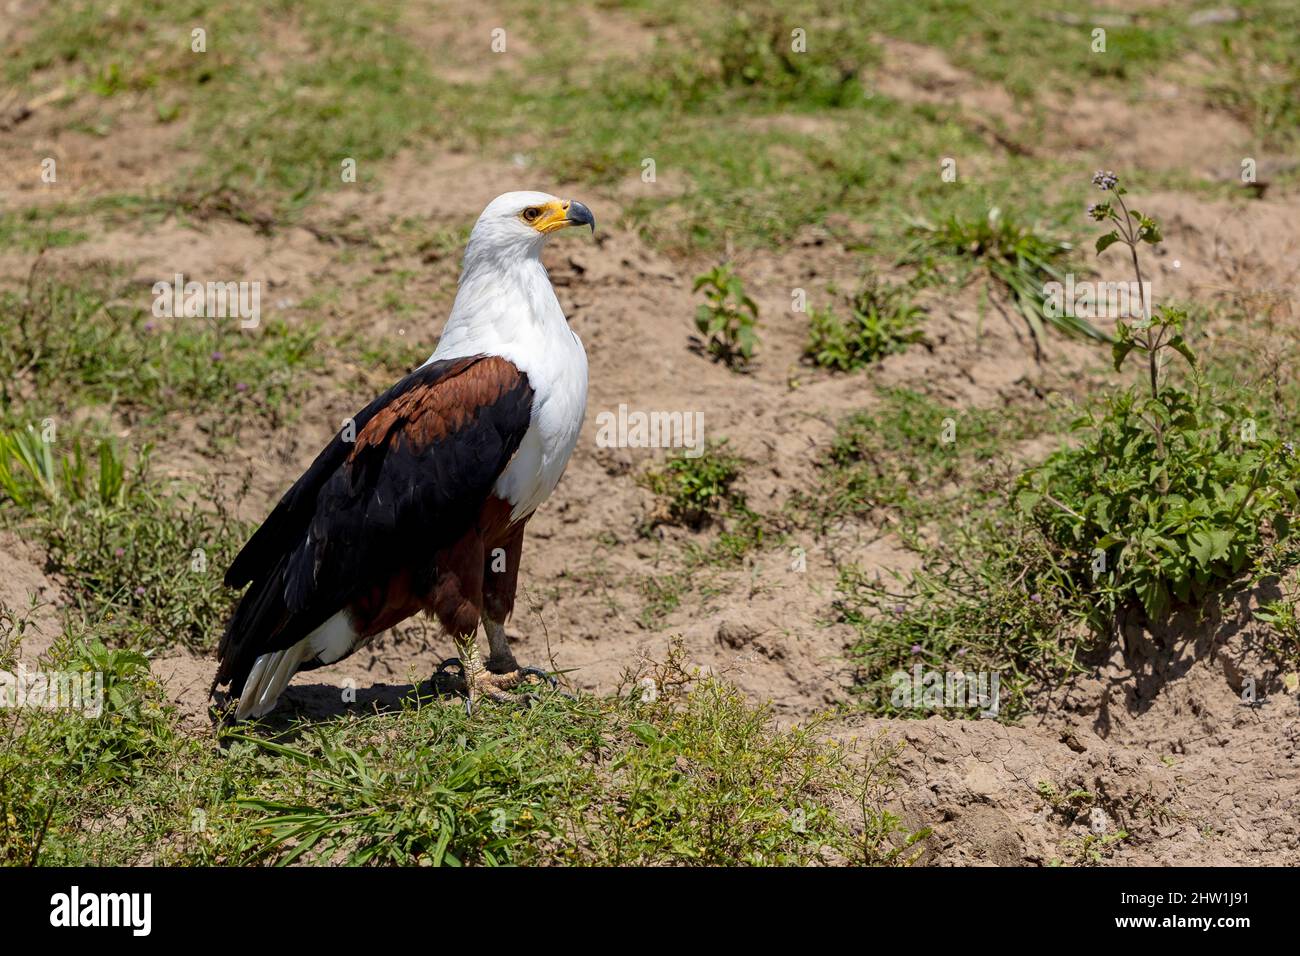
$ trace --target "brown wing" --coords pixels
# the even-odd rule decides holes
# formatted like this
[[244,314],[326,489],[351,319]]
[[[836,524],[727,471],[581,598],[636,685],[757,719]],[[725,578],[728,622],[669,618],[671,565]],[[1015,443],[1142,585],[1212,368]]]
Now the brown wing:
[[289,491],[235,559],[224,580],[231,587],[251,584],[232,616],[218,650],[220,665],[214,683],[241,687],[257,656],[292,646],[373,585],[406,570],[419,588],[432,571],[430,560],[436,549],[459,538],[474,520],[530,425],[533,391],[524,373],[501,357],[481,356],[430,363],[412,373],[354,417],[355,440],[345,431],[336,436]]

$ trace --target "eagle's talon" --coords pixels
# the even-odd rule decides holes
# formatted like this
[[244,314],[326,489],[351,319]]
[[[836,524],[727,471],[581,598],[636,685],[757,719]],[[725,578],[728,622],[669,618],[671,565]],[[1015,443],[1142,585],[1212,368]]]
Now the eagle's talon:
[[512,679],[516,683],[520,683],[527,677],[536,677],[546,682],[553,688],[558,687],[558,680],[549,672],[541,668],[529,666],[520,667],[512,655],[503,654],[499,656],[489,657],[484,665],[486,670],[495,677]]
[[521,679],[530,676],[537,677],[547,682],[553,690],[558,688],[558,679],[551,673],[539,668],[530,666],[520,668],[516,671]]

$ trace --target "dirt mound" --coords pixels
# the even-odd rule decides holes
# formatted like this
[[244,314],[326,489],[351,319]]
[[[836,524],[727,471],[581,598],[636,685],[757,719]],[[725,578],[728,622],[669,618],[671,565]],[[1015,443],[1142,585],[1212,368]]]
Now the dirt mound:
[[1124,865],[1294,865],[1300,862],[1300,721],[1293,675],[1285,675],[1268,652],[1250,610],[1275,596],[1265,587],[1192,621],[1190,612],[1153,635],[1134,625],[1105,653],[1092,672],[1039,701],[1036,714],[1015,727],[990,720],[851,721],[857,735],[885,734],[906,743],[899,760],[898,806],[909,823],[934,827],[924,860],[943,865],[992,864],[1110,863]]

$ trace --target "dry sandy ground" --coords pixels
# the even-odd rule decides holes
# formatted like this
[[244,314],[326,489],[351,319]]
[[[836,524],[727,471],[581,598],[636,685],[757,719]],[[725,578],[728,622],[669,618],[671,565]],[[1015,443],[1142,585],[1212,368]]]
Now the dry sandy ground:
[[[317,236],[325,229],[371,234],[379,244],[397,215],[440,224],[464,222],[507,188],[540,188],[586,201],[603,225],[594,240],[565,236],[550,247],[546,259],[563,306],[590,354],[590,397],[586,430],[558,492],[530,525],[520,605],[512,626],[523,662],[555,662],[578,688],[607,693],[641,652],[657,656],[678,635],[696,664],[727,675],[756,700],[771,700],[783,719],[797,719],[848,700],[853,673],[845,652],[853,636],[845,626],[828,624],[838,562],[903,571],[915,560],[888,535],[862,524],[806,541],[807,571],[795,573],[785,552],[769,550],[743,570],[717,574],[717,595],[687,602],[649,631],[640,624],[640,577],[669,570],[685,532],[667,528],[646,539],[636,530],[653,504],[634,479],[656,452],[597,448],[595,415],[624,403],[637,409],[704,410],[707,435],[726,438],[751,462],[743,482],[753,506],[768,511],[809,482],[839,416],[871,403],[875,385],[928,385],[944,402],[982,406],[1079,393],[1098,377],[1098,357],[1079,345],[1053,342],[1051,363],[1036,363],[1018,322],[978,312],[975,297],[929,299],[928,348],[917,347],[864,374],[835,377],[799,364],[806,320],[789,312],[791,288],[854,284],[862,261],[816,228],[795,235],[781,252],[744,255],[738,264],[763,313],[761,361],[753,375],[736,376],[687,350],[694,307],[690,279],[709,263],[670,261],[619,228],[620,198],[463,153],[402,154],[378,178],[381,187],[334,195],[312,209],[309,229],[290,227],[266,236],[234,223],[164,221],[148,232],[98,228],[87,243],[49,254],[69,264],[106,259],[133,269],[143,298],[158,275],[249,276],[270,284],[264,323],[323,321],[328,333],[354,329],[432,348],[454,291],[457,255],[417,258],[396,250],[379,268],[414,270],[405,294],[421,304],[419,321],[398,319],[367,300],[364,281],[376,266]],[[910,823],[935,828],[924,858],[933,863],[1038,864],[1077,857],[1090,827],[1130,833],[1106,859],[1114,864],[1300,864],[1300,707],[1255,649],[1250,597],[1227,613],[1154,635],[1131,635],[1085,678],[1044,700],[1018,727],[980,720],[838,718],[835,735],[903,740],[895,802]],[[1248,266],[1255,284],[1294,282],[1300,206],[1294,197],[1267,194],[1247,215],[1180,195],[1157,195],[1143,205],[1166,222],[1167,249],[1156,280],[1165,290],[1214,294],[1241,283],[1241,250],[1256,241]],[[180,477],[255,474],[244,516],[259,520],[346,416],[387,383],[385,376],[334,354],[328,374],[311,383],[298,423],[271,434],[245,429],[231,450],[215,453],[205,432],[182,424],[153,456],[161,471]],[[1230,175],[1250,137],[1235,121],[1180,99],[1175,110],[1160,102],[1067,104],[1088,122],[1034,141],[1033,148],[1079,154],[1081,177],[1091,169],[1090,143],[1139,141],[1152,147],[1105,163],[1112,167],[1194,162]],[[360,706],[401,695],[451,649],[430,626],[400,628],[339,666],[298,677],[286,700],[307,713],[329,713],[344,681],[356,682]],[[0,159],[19,164],[50,149],[77,159],[65,168],[69,187],[82,194],[121,187],[123,176],[155,177],[158,135],[125,124],[90,147],[41,112],[0,137]],[[996,135],[1015,137],[1018,105],[970,80],[935,52],[890,42],[887,94],[907,99],[954,95]],[[12,536],[0,537],[0,600],[22,604],[31,592],[57,603],[61,586],[42,572],[40,552]],[[174,649],[154,662],[185,717],[202,728],[213,662]],[[1039,791],[1045,782],[1062,795],[1080,788],[1096,796],[1096,812],[1055,808]],[[308,315],[296,305],[326,281],[346,291],[326,315]],[[7,277],[25,274],[28,258],[6,250],[0,268]],[[1255,676],[1263,703],[1245,707],[1239,695],[1245,675]],[[5,201],[38,203],[43,197],[6,188]],[[48,610],[39,621],[48,634],[56,619]]]

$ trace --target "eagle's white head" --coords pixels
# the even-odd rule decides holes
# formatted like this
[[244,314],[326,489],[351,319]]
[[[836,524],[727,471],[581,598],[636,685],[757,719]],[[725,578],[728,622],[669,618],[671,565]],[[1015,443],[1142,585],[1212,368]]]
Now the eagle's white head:
[[[529,349],[541,353],[556,341],[566,345],[574,339],[541,260],[541,250],[550,235],[569,226],[585,225],[595,229],[594,216],[584,204],[540,192],[514,191],[499,196],[488,204],[475,224],[466,247],[458,291],[433,359],[485,354],[511,357],[519,365],[525,361],[515,353]],[[582,376],[585,383],[585,355]]]
[[466,249],[465,264],[467,270],[479,260],[485,259],[501,265],[508,265],[520,259],[537,258],[548,236],[568,226],[585,225],[595,228],[594,216],[586,206],[574,200],[565,200],[546,193],[530,191],[515,191],[500,195],[488,204],[474,226]]

